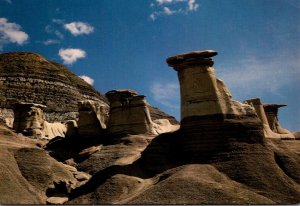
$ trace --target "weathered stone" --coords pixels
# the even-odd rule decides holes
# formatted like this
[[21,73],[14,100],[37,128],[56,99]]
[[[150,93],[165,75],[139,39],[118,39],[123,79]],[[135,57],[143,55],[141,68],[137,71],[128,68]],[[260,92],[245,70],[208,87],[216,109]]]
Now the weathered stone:
[[278,118],[278,109],[281,107],[288,106],[284,104],[263,104],[264,110],[270,127],[273,132],[284,134],[282,133],[287,133],[286,129],[281,128]]
[[260,121],[255,112],[254,108],[249,105],[234,101],[230,92],[223,81],[216,78],[214,72],[212,56],[218,53],[209,49],[208,51],[203,51],[187,53],[168,58],[167,63],[177,71],[180,84],[181,104],[181,124],[180,131],[184,136],[182,144],[183,150],[188,157],[197,159],[216,151],[220,151],[225,143],[229,139],[238,139],[244,141],[262,141],[263,137]]
[[103,131],[103,129],[106,129],[106,123],[108,118],[108,114],[109,108],[106,104],[100,104],[96,102],[90,100],[86,100],[78,103],[79,116],[78,127],[78,133],[79,137],[86,137],[99,136]]
[[113,135],[124,134],[157,134],[172,131],[178,128],[177,126],[173,127],[171,123],[167,119],[163,120],[155,119],[160,124],[153,123],[151,116],[149,108],[150,106],[143,95],[137,95],[137,92],[132,90],[113,90],[106,93],[107,97],[110,102],[110,115],[108,125],[108,132]]
[[101,150],[102,146],[102,145],[98,146],[93,146],[85,149],[80,152],[79,151],[79,156],[84,157],[89,156],[98,151]]
[[[267,138],[289,139],[295,139],[295,136],[289,131],[285,129],[281,128],[277,116],[278,111],[278,107],[284,106],[286,105],[275,105],[269,104],[263,105],[260,99],[258,98],[253,98],[255,99],[244,100],[249,104],[250,104],[254,107],[256,112],[262,123],[264,131],[264,136]],[[267,110],[268,112],[265,111]]]
[[78,172],[78,171],[74,173],[74,177],[79,181],[85,181],[90,179],[91,177],[92,176],[87,173],[83,172]]
[[[232,100],[231,94],[225,84],[220,80],[215,77],[214,70],[211,64],[207,64],[199,61],[202,57],[201,53],[208,54],[212,54],[216,55],[217,53],[210,50],[206,52],[195,52],[174,56],[176,57],[169,57],[167,61],[169,65],[174,66],[176,71],[178,71],[178,76],[180,83],[181,105],[181,119],[191,116],[200,116],[220,114],[247,115],[252,115],[255,113],[253,109],[247,105]],[[174,62],[174,58],[179,60]],[[189,58],[192,54],[193,58]],[[213,63],[212,59],[209,60]]]
[[15,104],[14,109],[14,122],[13,127],[15,131],[19,133],[23,133],[30,136],[38,137],[42,137],[42,132],[44,120],[43,117],[43,112],[42,108],[46,107],[44,105],[29,103],[24,103],[23,102]]
[[50,204],[59,205],[63,204],[68,201],[68,197],[51,197],[47,198],[47,204]]
[[65,121],[64,123],[66,127],[66,132],[65,137],[67,138],[74,137],[78,135],[78,126],[76,121],[74,120],[67,120],[69,121]]
[[110,115],[108,123],[108,132],[111,134],[136,134],[153,133],[153,127],[152,122],[146,100],[145,101],[145,96],[141,95],[137,95],[137,93],[131,90],[113,90],[106,93],[106,96],[110,102]]
[[13,127],[16,131],[35,138],[40,138],[51,139],[57,136],[59,136],[64,137],[66,132],[66,126],[63,124],[58,122],[54,123],[50,123],[44,120],[44,115],[43,110],[46,106],[38,104],[21,102],[14,105],[14,122]]

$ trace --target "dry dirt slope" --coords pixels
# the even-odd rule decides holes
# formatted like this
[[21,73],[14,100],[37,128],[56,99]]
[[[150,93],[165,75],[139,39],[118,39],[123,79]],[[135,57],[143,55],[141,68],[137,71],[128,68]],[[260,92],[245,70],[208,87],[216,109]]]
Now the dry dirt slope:
[[[183,158],[177,156],[164,153],[167,148],[162,141],[157,141],[157,136],[142,154],[141,158],[130,165],[113,164],[104,168],[99,167],[104,160],[93,158],[98,155],[101,156],[101,151],[92,155],[94,162],[85,161],[78,166],[83,165],[81,169],[93,173],[93,177],[88,184],[71,194],[71,200],[68,204],[190,204],[294,204],[300,202],[300,189],[299,180],[300,158],[299,154],[300,148],[300,141],[272,141],[268,140],[261,143],[231,142],[227,143],[224,151],[204,160],[198,161],[189,161]],[[150,158],[154,151],[161,156],[161,162]],[[107,154],[106,159],[112,158],[116,160],[121,157],[112,156]],[[92,165],[98,165],[98,173],[95,169]],[[162,152],[157,145],[157,144],[162,144]],[[149,150],[152,154],[149,157]],[[171,134],[169,137],[174,138]],[[291,144],[293,147],[289,148]]]
[[[294,204],[300,202],[300,141],[267,141],[260,143],[228,142],[225,150],[205,160],[189,161],[174,155],[170,155],[160,150],[157,144],[165,145],[162,141],[158,141],[160,137],[138,135],[125,137],[109,145],[103,145],[100,150],[85,159],[77,161],[78,169],[94,175],[87,184],[68,193],[70,201],[66,204]],[[62,167],[61,163],[50,157],[46,151],[36,146],[37,142],[18,136],[2,125],[0,131],[0,204],[46,204],[46,188],[54,182],[65,181],[73,181],[71,174]],[[151,159],[148,153],[152,153],[154,148],[161,157],[161,163]],[[162,137],[174,138],[171,134]]]

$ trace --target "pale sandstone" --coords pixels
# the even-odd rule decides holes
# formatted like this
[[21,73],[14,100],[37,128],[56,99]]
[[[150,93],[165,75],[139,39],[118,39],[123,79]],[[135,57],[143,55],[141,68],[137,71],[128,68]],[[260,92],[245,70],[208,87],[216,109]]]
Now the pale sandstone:
[[214,74],[213,61],[210,57],[216,55],[217,52],[210,50],[205,51],[197,51],[168,58],[167,63],[177,71],[180,84],[181,104],[181,119],[193,116],[202,116],[220,114],[247,115],[254,115],[255,113],[254,109],[248,105],[238,102],[232,100],[232,95],[222,80],[217,79]]
[[50,123],[44,120],[44,115],[43,110],[46,106],[40,104],[28,103],[21,102],[14,105],[14,122],[13,127],[16,132],[26,134],[24,135],[30,136],[34,138],[47,139],[51,139],[57,136],[64,137],[66,132],[66,126],[60,122]]
[[[295,139],[295,137],[291,132],[286,129],[281,128],[281,127],[276,115],[272,120],[270,116],[268,120],[268,118],[266,114],[264,106],[259,98],[255,98],[253,99],[245,100],[245,102],[246,102],[254,107],[257,114],[261,121],[263,125],[264,131],[264,136],[267,138],[286,139]],[[270,126],[270,121],[272,124],[271,128]]]
[[68,201],[68,198],[66,197],[50,197],[48,198],[47,199],[47,203],[50,204],[59,205],[63,204]]
[[137,95],[137,92],[133,90],[113,90],[106,93],[106,95],[110,102],[110,115],[108,123],[108,132],[113,135],[124,134],[158,134],[172,131],[178,128],[178,126],[173,127],[169,120],[165,119],[158,119],[154,122],[152,121],[149,109],[150,106],[143,95]]

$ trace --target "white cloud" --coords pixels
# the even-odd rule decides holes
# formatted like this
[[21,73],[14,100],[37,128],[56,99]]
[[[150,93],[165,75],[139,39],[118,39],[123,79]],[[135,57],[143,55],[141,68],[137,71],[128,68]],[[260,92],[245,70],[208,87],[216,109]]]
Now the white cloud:
[[179,103],[178,105],[179,99],[179,83],[160,83],[156,82],[152,84],[150,88],[150,91],[154,100],[170,108],[178,109],[179,107]]
[[93,27],[87,23],[81,22],[70,22],[72,23],[64,24],[64,28],[71,32],[72,35],[76,36],[85,34],[87,35],[93,32],[94,31],[94,27]]
[[264,94],[269,94],[270,92],[277,95],[281,95],[280,90],[284,87],[292,84],[297,85],[300,80],[300,72],[299,67],[300,63],[299,58],[286,56],[287,55],[275,55],[275,57],[267,60],[261,60],[256,57],[251,57],[239,61],[234,63],[234,65],[219,69],[216,69],[216,72],[219,73],[220,78],[224,80],[225,84],[229,87],[233,94],[238,96],[242,100],[248,98],[254,97],[258,97]]
[[4,18],[0,18],[0,47],[3,47],[4,44],[13,43],[20,45],[22,45],[27,41],[29,37],[28,34],[22,31],[21,30],[21,26],[15,23],[8,22],[8,19]]
[[149,18],[153,21],[154,21],[160,16],[168,15],[169,16],[175,14],[180,14],[178,13],[184,14],[188,14],[188,13],[197,11],[199,4],[197,4],[196,0],[154,0],[150,5],[150,9],[151,7],[154,11],[149,15]]
[[173,13],[174,12],[167,7],[164,7],[163,9],[164,13],[168,15],[172,15]]
[[86,82],[91,85],[93,85],[94,81],[95,80],[90,77],[85,75],[82,75],[78,77],[82,78],[85,82]]
[[11,4],[12,4],[12,1],[10,0],[4,0],[6,3]]
[[200,5],[196,3],[196,0],[189,0],[188,2],[188,6],[190,11],[196,11],[199,6]]
[[172,3],[174,1],[172,0],[156,0],[157,3],[160,4]]
[[71,48],[69,49],[63,49],[63,48],[59,50],[59,56],[65,61],[62,63],[67,64],[71,64],[75,63],[78,59],[86,57],[86,52],[84,50]]

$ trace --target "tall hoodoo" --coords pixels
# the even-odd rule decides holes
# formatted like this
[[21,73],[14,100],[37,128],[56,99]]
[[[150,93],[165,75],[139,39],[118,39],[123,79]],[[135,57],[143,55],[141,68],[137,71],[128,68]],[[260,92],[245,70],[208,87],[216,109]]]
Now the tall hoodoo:
[[212,57],[218,54],[212,50],[196,51],[174,56],[167,59],[167,63],[177,71],[180,85],[181,103],[181,129],[184,135],[183,142],[183,149],[186,154],[190,156],[200,157],[222,149],[223,144],[229,139],[236,139],[248,141],[253,137],[257,141],[262,141],[263,137],[261,123],[252,106],[232,100],[232,95],[224,83],[215,77],[213,65],[214,63]]
[[177,71],[180,84],[181,102],[181,120],[187,117],[213,115],[220,114],[224,115],[228,114],[241,115],[253,115],[254,111],[250,106],[232,100],[232,95],[222,80],[217,79],[215,75],[213,66],[214,62],[211,57],[217,55],[217,52],[212,50],[208,50],[204,51],[196,51],[175,56],[167,59],[168,65],[173,67]]

